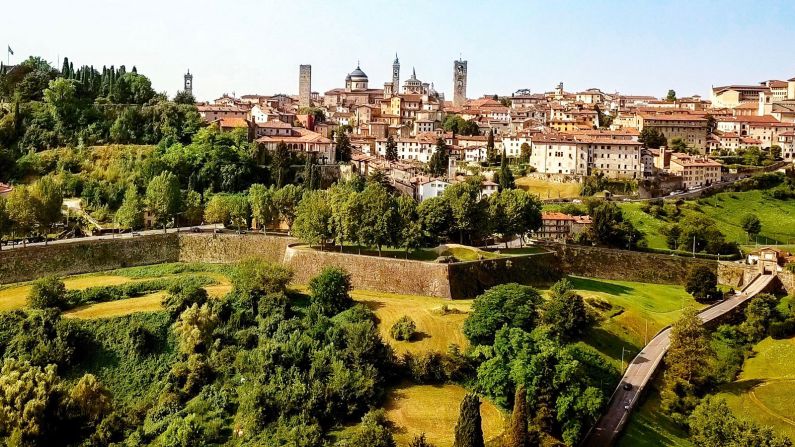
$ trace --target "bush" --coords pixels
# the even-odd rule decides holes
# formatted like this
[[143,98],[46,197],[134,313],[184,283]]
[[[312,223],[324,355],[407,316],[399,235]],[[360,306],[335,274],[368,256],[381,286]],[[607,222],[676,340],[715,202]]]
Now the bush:
[[353,305],[353,301],[349,294],[351,287],[351,282],[350,275],[343,269],[336,267],[325,267],[319,275],[311,279],[309,285],[311,301],[313,305],[318,307],[323,314],[328,315],[335,315],[347,309]]
[[419,384],[437,384],[444,383],[447,379],[445,368],[444,356],[437,352],[424,352],[426,353],[414,355],[410,353],[403,354],[403,362],[412,381]]
[[769,327],[770,336],[774,339],[782,339],[789,338],[795,334],[795,320],[791,319],[789,319],[779,322],[772,322]]
[[522,329],[529,332],[533,330],[538,318],[538,308],[543,300],[539,293],[531,287],[513,283],[500,285],[490,288],[475,299],[472,310],[464,325],[464,333],[473,344],[492,344],[497,331],[505,325]]
[[394,323],[390,330],[390,334],[393,339],[400,341],[410,341],[416,333],[416,323],[409,317],[405,315]]
[[181,281],[171,285],[168,289],[168,293],[162,302],[163,307],[168,311],[172,318],[176,318],[186,309],[194,304],[201,305],[207,302],[208,295],[205,289],[188,281]]
[[58,278],[54,276],[49,276],[35,281],[27,298],[28,306],[34,309],[40,309],[55,308],[62,309],[66,308],[66,289],[64,283]]

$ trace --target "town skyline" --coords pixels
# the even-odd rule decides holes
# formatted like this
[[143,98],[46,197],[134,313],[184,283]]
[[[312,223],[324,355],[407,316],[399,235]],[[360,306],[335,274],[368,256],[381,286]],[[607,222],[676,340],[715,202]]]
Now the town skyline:
[[[79,4],[87,13],[73,17],[68,23],[57,19],[74,7],[52,3],[51,9],[64,11],[43,17],[39,33],[30,33],[14,21],[0,30],[0,38],[14,50],[11,63],[17,63],[34,54],[59,67],[65,55],[76,64],[134,66],[149,73],[155,89],[172,95],[182,87],[182,75],[189,69],[195,77],[195,93],[198,100],[211,100],[224,94],[298,94],[297,75],[299,64],[313,65],[313,90],[320,92],[343,86],[344,76],[356,67],[357,61],[375,86],[391,79],[391,62],[396,51],[402,62],[401,79],[409,78],[413,66],[421,79],[434,83],[438,91],[452,96],[451,62],[460,57],[470,62],[468,97],[476,98],[486,94],[508,95],[526,87],[535,92],[549,91],[560,82],[577,91],[595,87],[607,92],[661,96],[673,88],[680,96],[708,95],[711,86],[739,82],[753,85],[770,77],[789,78],[795,73],[795,62],[782,58],[768,36],[775,35],[778,42],[793,41],[795,32],[786,26],[795,18],[795,5],[771,1],[745,12],[740,2],[722,3],[721,15],[715,16],[714,7],[704,2],[674,3],[663,9],[617,2],[597,7],[581,2],[548,5],[505,2],[482,11],[472,2],[421,4],[410,2],[374,4],[371,8],[378,20],[360,21],[354,2],[331,5],[307,2],[291,5],[238,2],[239,10],[249,12],[224,20],[229,11],[201,2],[194,8],[142,2],[138,8],[124,12],[129,19],[119,23],[102,2],[84,1]],[[7,7],[10,17],[32,14],[33,5],[15,4]],[[730,49],[736,57],[702,57],[722,49]],[[350,10],[351,14],[338,14],[337,10]],[[100,33],[104,39],[89,38]],[[412,15],[424,19],[412,22]]]

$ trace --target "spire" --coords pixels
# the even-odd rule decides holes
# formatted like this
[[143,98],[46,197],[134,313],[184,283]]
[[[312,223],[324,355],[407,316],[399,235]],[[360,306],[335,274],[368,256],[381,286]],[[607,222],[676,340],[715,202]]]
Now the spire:
[[357,69],[360,69],[360,61],[361,60],[357,59]]
[[414,67],[412,67],[412,79],[416,79],[416,71]]
[[399,64],[399,60],[397,52],[395,54],[395,59],[393,63],[394,64]]

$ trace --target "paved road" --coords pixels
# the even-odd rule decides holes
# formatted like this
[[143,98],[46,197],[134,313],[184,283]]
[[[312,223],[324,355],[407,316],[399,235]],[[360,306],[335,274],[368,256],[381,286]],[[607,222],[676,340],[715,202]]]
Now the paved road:
[[[612,396],[605,412],[597,423],[587,435],[581,445],[585,447],[599,447],[612,445],[615,441],[629,418],[631,412],[635,407],[644,389],[648,384],[662,360],[670,344],[670,327],[662,331],[650,341],[632,361],[628,366],[620,382]],[[775,277],[774,275],[766,275],[758,277],[741,292],[721,302],[702,311],[699,315],[703,322],[708,322],[734,309],[741,304],[763,291]],[[624,389],[625,384],[631,384],[629,391]]]
[[[54,245],[67,244],[88,241],[105,240],[136,237],[149,235],[164,234],[163,229],[155,229],[151,230],[141,231],[133,233],[111,234],[65,239],[51,240],[46,245]],[[170,228],[165,231],[168,233],[185,232],[189,232],[194,228],[198,227],[204,231],[211,231],[218,226],[214,225],[204,225],[202,226],[190,227]],[[23,248],[23,244],[20,243],[14,246],[10,245],[1,247],[3,251]],[[46,246],[44,242],[38,242],[36,243],[27,243],[26,247]]]

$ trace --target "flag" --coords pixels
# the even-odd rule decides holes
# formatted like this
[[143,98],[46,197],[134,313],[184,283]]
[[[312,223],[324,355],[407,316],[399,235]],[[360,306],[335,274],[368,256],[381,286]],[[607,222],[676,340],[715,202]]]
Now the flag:
[[14,53],[9,44],[8,48],[8,52],[10,55],[14,55]]

